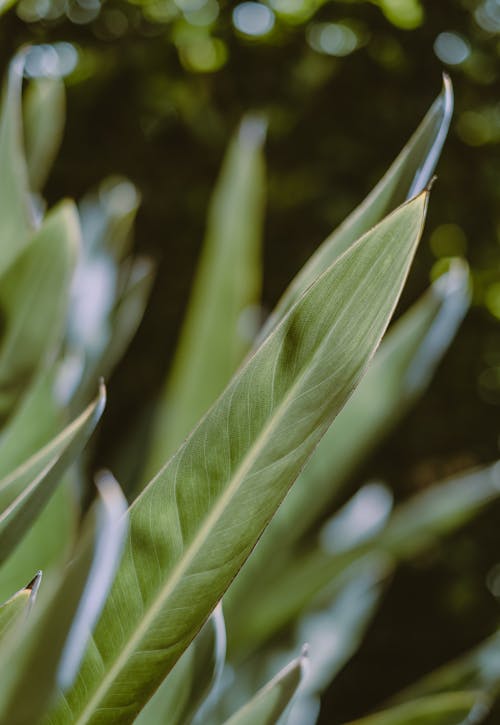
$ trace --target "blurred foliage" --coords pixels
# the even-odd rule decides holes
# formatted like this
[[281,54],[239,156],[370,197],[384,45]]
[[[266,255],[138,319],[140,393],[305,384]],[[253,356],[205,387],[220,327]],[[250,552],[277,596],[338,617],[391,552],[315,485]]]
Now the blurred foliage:
[[[68,90],[68,124],[62,152],[49,180],[46,197],[52,202],[63,194],[79,197],[111,172],[131,177],[144,199],[137,223],[138,248],[160,262],[151,305],[126,366],[120,368],[111,385],[114,391],[97,458],[108,461],[118,433],[135,426],[135,417],[156,397],[170,359],[201,240],[209,195],[228,137],[246,111],[263,113],[269,121],[267,151],[269,171],[265,257],[264,300],[269,309],[285,285],[318,244],[374,184],[437,92],[443,68],[452,75],[457,107],[432,201],[426,235],[403,301],[404,308],[449,264],[450,257],[466,255],[473,274],[473,309],[427,397],[362,472],[394,482],[396,499],[421,490],[435,479],[497,456],[500,395],[500,42],[500,3],[495,0],[382,0],[375,2],[273,0],[269,3],[150,2],[21,0],[0,21],[1,68],[22,43],[34,43],[25,69],[28,76],[64,76]],[[420,674],[459,653],[493,630],[498,618],[496,593],[484,604],[486,576],[498,558],[497,508],[493,507],[457,546],[454,541],[400,570],[362,650],[341,674],[330,696],[338,718],[355,717]],[[373,663],[385,651],[392,651],[392,659],[375,673]],[[361,677],[367,684],[362,704],[355,694]],[[411,616],[414,633],[402,638]]]

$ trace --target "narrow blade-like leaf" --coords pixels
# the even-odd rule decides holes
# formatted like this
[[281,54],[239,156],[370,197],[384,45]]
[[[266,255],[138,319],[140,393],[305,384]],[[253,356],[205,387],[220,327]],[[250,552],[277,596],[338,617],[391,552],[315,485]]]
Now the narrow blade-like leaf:
[[451,82],[448,76],[444,76],[442,92],[431,107],[419,127],[381,180],[357,209],[351,213],[338,229],[331,234],[312,256],[287,288],[277,306],[259,334],[258,342],[264,338],[316,278],[363,234],[403,202],[419,194],[429,184],[447,135],[453,109],[453,94]]
[[75,267],[79,241],[79,226],[75,208],[71,202],[64,202],[48,215],[42,227],[22,254],[3,276],[0,288],[0,309],[6,322],[0,350],[0,422],[4,421],[34,380],[35,376],[54,354],[61,334],[67,310],[71,278]]
[[225,725],[274,725],[289,706],[303,678],[307,660],[307,650],[305,647],[302,655],[291,663],[280,672],[247,703],[242,708],[226,721]]
[[343,483],[372,449],[397,423],[424,390],[463,317],[468,307],[468,270],[462,263],[457,262],[447,274],[440,278],[410,310],[399,319],[386,336],[367,373],[349,401],[333,423],[275,516],[225,599],[229,621],[240,616],[240,606],[255,589],[256,579],[263,586],[263,574],[271,581],[276,573],[280,575],[295,543],[325,510]]
[[156,725],[167,721],[171,725],[184,725],[190,723],[201,725],[207,721],[205,715],[210,706],[210,696],[218,685],[224,668],[226,648],[226,634],[221,602],[215,609],[190,646],[182,656],[172,671],[134,721],[136,725]]
[[211,205],[204,245],[172,370],[158,410],[149,458],[146,466],[145,481],[149,480],[176,449],[226,385],[247,351],[255,331],[245,332],[245,316],[259,303],[261,280],[260,254],[264,201],[263,120],[249,117],[244,119],[228,150]]
[[24,154],[22,134],[22,119],[21,98],[25,53],[21,52],[11,62],[3,95],[0,120],[0,168],[2,172],[0,178],[0,276],[26,246],[34,230],[34,219],[30,198],[27,169]]
[[479,723],[488,714],[488,701],[480,692],[453,692],[420,699],[353,721],[349,725],[458,725],[469,721],[468,716],[472,716],[470,722]]
[[24,106],[25,142],[30,187],[35,191],[39,191],[43,188],[62,141],[65,119],[65,93],[64,82],[59,78],[41,78],[32,80],[25,95]]
[[422,230],[428,196],[426,192],[400,208],[358,242],[321,276],[244,366],[191,435],[131,507],[131,530],[121,569],[94,637],[99,659],[89,651],[89,660],[68,699],[73,723],[87,723],[97,716],[100,722],[130,722],[188,646],[237,573],[312,451],[361,378],[386,328],[403,285]]
[[66,469],[85,446],[103,411],[105,403],[105,387],[101,384],[98,397],[79,417],[63,430],[61,434],[11,474],[0,482],[0,562],[4,561],[16,545],[28,531],[30,525],[46,504]]
[[[117,566],[125,531],[124,500],[117,484],[107,482],[105,487],[101,486],[99,499],[92,511],[72,561],[40,602],[26,626],[22,648],[17,637],[10,637],[0,651],[0,664],[3,675],[0,684],[0,705],[3,718],[12,725],[24,725],[30,722],[40,722],[46,709],[55,693],[58,678],[66,684],[78,661],[97,613],[96,609],[102,604]],[[61,674],[61,664],[69,669]]]
[[240,619],[233,617],[230,642],[235,652],[242,653],[253,650],[296,617],[324,588],[330,585],[335,578],[344,576],[346,569],[361,558],[373,553],[385,554],[398,560],[408,559],[437,543],[439,539],[455,530],[500,496],[500,468],[498,463],[434,486],[397,507],[384,528],[346,551],[330,552],[319,546],[300,556],[296,554],[292,566],[284,568],[282,573],[265,582],[253,595],[249,591],[247,598],[240,602]]
[[0,641],[10,629],[26,616],[36,597],[41,579],[41,572],[38,572],[32,580],[22,589],[17,592],[8,600],[4,604],[0,605]]

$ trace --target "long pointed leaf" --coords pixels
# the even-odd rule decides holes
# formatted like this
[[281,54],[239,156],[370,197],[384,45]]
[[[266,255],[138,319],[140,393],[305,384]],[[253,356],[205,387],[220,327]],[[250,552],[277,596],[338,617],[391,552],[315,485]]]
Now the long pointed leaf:
[[69,288],[79,246],[79,227],[75,209],[71,202],[64,202],[48,215],[42,227],[22,254],[3,276],[0,288],[0,306],[6,325],[0,349],[0,421],[6,418],[33,381],[35,376],[55,352],[65,319],[69,297]]
[[[11,637],[0,652],[0,664],[3,675],[0,684],[0,705],[3,718],[12,725],[24,725],[29,722],[40,722],[45,711],[56,691],[57,678],[61,676],[61,658],[69,670],[62,675],[63,682],[72,672],[87,639],[96,613],[95,606],[103,601],[116,568],[124,532],[124,500],[118,486],[108,482],[105,487],[100,487],[100,496],[89,520],[74,557],[66,571],[60,575],[55,585],[39,603],[34,617],[30,617],[21,648],[17,637]],[[29,698],[25,695],[29,688]]]
[[290,704],[303,678],[308,656],[304,651],[301,656],[292,662],[280,672],[246,704],[242,708],[226,721],[225,725],[275,725]]
[[102,413],[105,403],[105,389],[102,383],[97,399],[74,421],[58,436],[34,456],[0,483],[0,498],[2,502],[0,518],[0,562],[4,561],[19,541],[26,533],[30,525],[46,504],[66,469],[83,448],[94,429]]
[[486,716],[488,711],[487,700],[479,692],[456,692],[419,699],[354,721],[349,725],[459,725],[466,722],[471,714],[470,722],[479,723]]
[[286,313],[307,288],[322,272],[328,266],[353,244],[357,239],[385,216],[406,200],[421,193],[429,184],[447,135],[453,109],[453,94],[451,82],[448,76],[443,76],[443,89],[414,134],[384,176],[358,208],[351,213],[338,229],[333,232],[318,249],[300,271],[284,293],[277,306],[259,334],[258,341],[262,340]]
[[485,506],[500,497],[500,469],[498,463],[434,486],[397,507],[385,528],[346,551],[330,552],[317,547],[301,556],[295,555],[293,566],[259,587],[252,597],[249,591],[247,598],[240,602],[239,620],[233,617],[230,642],[235,651],[240,654],[256,648],[273,634],[279,631],[310,603],[319,592],[336,578],[343,575],[348,567],[365,556],[378,552],[400,560],[411,558],[432,545],[474,516]]
[[26,93],[24,105],[25,144],[30,186],[35,191],[40,191],[44,185],[61,144],[65,120],[65,91],[64,82],[59,78],[40,78],[32,80]]
[[264,163],[262,154],[263,122],[254,118],[245,118],[229,147],[211,204],[205,241],[175,359],[158,412],[145,478],[149,480],[175,450],[223,389],[248,350],[253,335],[242,332],[244,312],[258,304],[261,284],[260,253],[264,196]]
[[11,62],[3,96],[0,120],[0,168],[2,172],[0,178],[0,275],[5,271],[27,244],[35,228],[29,192],[28,176],[22,140],[22,123],[21,98],[25,53],[21,52]]
[[0,642],[11,627],[15,626],[19,620],[26,616],[36,597],[41,579],[41,572],[38,572],[34,578],[22,589],[17,592],[8,600],[4,604],[0,605]]
[[463,317],[468,307],[468,272],[464,265],[457,262],[448,274],[439,279],[421,299],[389,330],[368,371],[353,395],[327,432],[302,473],[263,535],[251,557],[229,591],[225,601],[229,621],[240,616],[240,605],[254,589],[257,578],[262,588],[264,573],[271,582],[275,573],[280,575],[289,557],[293,555],[293,546],[328,506],[343,483],[375,445],[401,418],[424,390]]
[[131,721],[188,646],[240,568],[312,451],[361,378],[386,328],[403,285],[422,230],[428,196],[426,192],[393,213],[325,271],[273,333],[241,369],[193,433],[131,507],[131,531],[120,573],[96,631],[95,644],[102,657],[91,656],[68,699],[74,723],[90,722],[96,715],[100,721]]

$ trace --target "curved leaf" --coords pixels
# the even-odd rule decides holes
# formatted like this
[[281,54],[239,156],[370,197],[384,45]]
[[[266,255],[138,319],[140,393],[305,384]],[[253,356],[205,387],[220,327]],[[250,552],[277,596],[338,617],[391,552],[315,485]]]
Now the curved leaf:
[[426,192],[393,213],[325,271],[273,333],[241,369],[193,433],[132,505],[130,535],[119,575],[94,636],[99,658],[89,650],[87,663],[68,699],[73,724],[89,722],[96,716],[100,722],[131,721],[188,646],[237,573],[312,451],[361,378],[387,325],[403,285],[422,230],[428,196]]
[[351,398],[331,426],[262,537],[249,560],[232,586],[225,600],[228,622],[240,618],[240,610],[248,596],[252,597],[257,579],[261,592],[267,581],[273,582],[275,574],[280,575],[290,556],[294,557],[293,546],[328,506],[343,483],[372,449],[397,423],[424,390],[463,317],[468,307],[468,270],[463,263],[457,262],[448,273],[435,282],[422,298],[391,327],[365,376]]
[[0,642],[10,629],[26,616],[36,597],[41,579],[41,572],[39,571],[31,581],[22,589],[17,592],[8,600],[0,606]]
[[465,722],[470,714],[474,711],[472,722],[479,723],[488,713],[487,699],[478,692],[456,692],[419,699],[354,721],[349,725],[458,725]]
[[[35,228],[33,212],[30,197],[27,168],[24,153],[22,134],[22,111],[21,107],[22,85],[25,57],[25,52],[20,52],[11,62],[3,95],[0,120],[0,167],[2,171],[0,178],[0,276],[6,270],[28,243]],[[0,15],[3,10],[0,3]]]
[[99,487],[99,498],[86,522],[83,534],[71,563],[42,595],[33,617],[27,623],[21,648],[17,637],[10,637],[0,651],[0,665],[3,674],[0,683],[0,706],[3,718],[12,725],[24,725],[29,722],[39,722],[56,691],[56,685],[62,663],[70,669],[62,676],[63,682],[72,673],[88,637],[99,606],[105,598],[117,565],[125,532],[124,499],[116,483],[109,481]]
[[442,92],[431,107],[418,128],[384,176],[357,209],[352,212],[337,230],[332,233],[311,257],[287,288],[275,309],[259,334],[258,341],[262,341],[308,287],[323,271],[329,265],[343,253],[363,234],[404,201],[421,193],[429,184],[447,135],[453,110],[453,94],[451,82],[448,76],[444,75]]
[[259,302],[261,282],[260,254],[264,200],[263,121],[256,118],[246,117],[229,147],[210,207],[206,235],[177,351],[158,412],[144,480],[149,480],[176,449],[221,392],[248,350],[254,335],[243,332],[244,314]]
[[291,663],[279,673],[247,703],[237,712],[226,721],[225,725],[274,725],[285,711],[291,702],[303,678],[307,660],[306,647],[302,655]]
[[4,561],[19,541],[26,533],[30,525],[46,504],[66,469],[73,461],[83,448],[94,429],[103,411],[105,404],[105,387],[101,384],[98,397],[81,415],[68,426],[51,442],[12,473],[0,482],[0,562]]
[[30,244],[4,275],[0,287],[0,309],[6,322],[0,348],[0,422],[6,418],[34,380],[35,376],[54,354],[65,320],[69,298],[69,289],[79,246],[79,228],[76,210],[71,202],[63,202],[50,213]]
[[25,141],[27,162],[30,186],[35,191],[39,191],[43,188],[62,141],[65,121],[65,89],[64,82],[58,77],[32,79],[25,95],[24,108]]

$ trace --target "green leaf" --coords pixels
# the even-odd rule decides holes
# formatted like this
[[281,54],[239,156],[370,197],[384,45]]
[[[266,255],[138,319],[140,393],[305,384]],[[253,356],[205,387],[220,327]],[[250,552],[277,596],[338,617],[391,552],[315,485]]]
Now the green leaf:
[[8,631],[26,616],[36,597],[41,578],[40,570],[33,579],[22,589],[17,592],[8,600],[0,606],[0,642]]
[[47,445],[12,473],[0,482],[0,562],[4,561],[16,545],[26,533],[33,521],[46,504],[61,479],[63,473],[84,447],[95,427],[103,411],[105,403],[105,388],[101,383],[98,397],[84,412]]
[[0,16],[4,13],[11,7],[15,4],[16,0],[0,0]]
[[[49,578],[53,569],[61,565],[69,553],[77,530],[78,511],[75,482],[72,475],[67,473],[45,508],[36,519],[23,539],[0,569],[0,599],[6,597],[31,576],[33,571],[41,568]],[[54,371],[50,370],[38,378],[23,399],[19,408],[9,421],[0,438],[0,481],[52,440],[62,428],[63,415],[54,400],[52,391]]]
[[61,335],[67,311],[70,284],[75,265],[79,241],[79,227],[75,208],[71,202],[64,202],[48,215],[43,225],[27,248],[3,276],[0,286],[0,309],[3,315],[5,327],[0,348],[0,421],[6,418],[34,380],[35,376],[53,357]]
[[24,101],[24,116],[26,153],[30,186],[35,191],[41,191],[47,179],[61,144],[65,122],[65,88],[62,80],[56,77],[33,79],[29,84]]
[[471,651],[425,676],[413,685],[403,691],[393,699],[398,702],[447,691],[473,689],[497,695],[500,690],[500,633],[499,631]]
[[41,591],[42,596],[34,613],[26,625],[22,648],[17,637],[10,637],[0,651],[0,664],[3,675],[0,684],[0,707],[4,720],[14,725],[23,725],[29,722],[39,722],[56,691],[56,682],[64,687],[78,662],[115,572],[126,528],[125,502],[118,486],[109,481],[99,487],[99,499],[87,522],[78,547],[70,564],[46,590]]
[[488,711],[487,700],[478,692],[456,692],[424,698],[389,709],[352,722],[350,725],[459,725],[466,720],[469,714],[474,710],[474,723],[479,723],[486,715]]
[[176,354],[163,396],[158,409],[149,457],[146,465],[145,480],[149,480],[176,449],[224,388],[247,352],[256,330],[245,330],[251,323],[252,312],[259,301],[261,282],[261,264],[260,255],[264,200],[263,120],[247,116],[229,146],[210,207],[205,240]]
[[[24,153],[22,134],[22,119],[21,100],[25,53],[21,52],[11,62],[3,95],[0,119],[0,166],[2,173],[0,184],[0,275],[4,272],[26,246],[35,228],[29,188],[27,168]],[[0,14],[3,7],[0,3]]]
[[225,725],[274,725],[285,711],[292,700],[302,680],[307,660],[306,649],[301,656],[292,662],[280,672],[247,703],[242,708],[226,721]]
[[193,433],[132,505],[130,535],[119,575],[94,636],[101,659],[89,654],[88,664],[68,698],[72,723],[87,723],[97,715],[101,723],[112,721],[130,722],[188,646],[237,573],[312,451],[361,378],[387,325],[403,285],[422,230],[428,197],[427,191],[392,214],[328,268],[239,372]]
[[337,578],[344,576],[349,566],[366,556],[376,553],[385,554],[398,560],[408,559],[433,546],[443,537],[462,525],[500,495],[500,464],[495,464],[436,485],[399,505],[385,527],[345,551],[338,551],[335,542],[333,551],[328,551],[328,537],[323,538],[323,547],[318,546],[302,555],[296,554],[293,563],[293,567],[283,569],[281,575],[273,574],[273,578],[260,583],[253,595],[249,592],[247,598],[240,603],[239,620],[235,616],[231,623],[231,645],[239,654],[258,648],[260,644],[293,620],[320,592]]
[[411,138],[383,177],[358,208],[351,213],[338,229],[331,234],[312,256],[287,288],[277,306],[258,335],[259,343],[282,318],[315,279],[362,235],[403,202],[421,193],[429,184],[447,135],[453,109],[453,94],[451,82],[448,76],[444,75],[442,91]]
[[225,599],[228,621],[240,618],[240,606],[254,590],[256,580],[263,587],[263,572],[271,582],[276,572],[279,577],[290,556],[294,557],[293,546],[328,506],[343,484],[380,440],[392,429],[424,390],[463,317],[468,307],[468,271],[464,264],[456,262],[448,273],[435,282],[416,304],[391,327],[366,375],[346,405],[327,432],[302,473],[263,535],[251,557],[234,583]]
[[184,725],[191,722],[201,724],[206,722],[205,714],[210,707],[211,694],[216,690],[221,679],[225,661],[226,635],[222,606],[219,604],[174,668],[134,721],[135,725],[156,725],[167,721],[171,725]]

